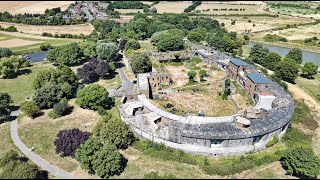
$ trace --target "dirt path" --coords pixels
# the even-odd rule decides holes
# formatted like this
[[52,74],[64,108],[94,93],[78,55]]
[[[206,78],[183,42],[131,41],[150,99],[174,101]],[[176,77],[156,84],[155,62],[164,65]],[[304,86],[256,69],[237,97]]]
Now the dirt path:
[[[288,88],[292,93],[294,98],[299,99],[303,99],[308,106],[311,110],[313,115],[315,116],[315,120],[320,124],[320,105],[309,95],[299,87],[297,86],[299,85],[295,85],[288,83]],[[314,131],[313,142],[313,144],[312,144],[316,154],[319,155],[320,155],[320,127]]]

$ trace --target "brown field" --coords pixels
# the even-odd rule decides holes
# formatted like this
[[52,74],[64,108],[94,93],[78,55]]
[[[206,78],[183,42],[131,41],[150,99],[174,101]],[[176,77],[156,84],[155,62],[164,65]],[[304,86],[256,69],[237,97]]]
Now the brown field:
[[320,24],[318,24],[314,25],[302,26],[296,28],[292,28],[279,31],[274,31],[273,34],[276,34],[284,37],[288,39],[289,40],[302,40],[308,38],[315,37],[313,36],[319,37],[320,35],[319,31],[320,25]]
[[59,7],[63,10],[67,9],[68,5],[73,3],[76,1],[1,1],[0,10],[0,12],[8,11],[8,12],[13,14],[26,13],[40,13],[40,14],[44,13],[46,9],[49,9]]
[[[203,2],[201,5],[196,8],[196,10],[200,10],[202,12],[200,13],[209,14],[259,14],[260,12],[258,10],[260,6],[261,5],[248,5],[232,4],[228,3],[220,4],[209,2]],[[223,8],[232,9],[238,9],[243,8],[246,10],[244,11],[213,11],[213,9],[225,9]],[[203,11],[203,10],[211,9],[208,11]]]
[[6,28],[10,26],[15,26],[19,32],[21,32],[33,34],[40,34],[40,35],[44,32],[46,32],[54,34],[67,34],[65,33],[71,34],[75,34],[79,35],[80,34],[89,35],[94,29],[94,27],[90,24],[89,23],[77,25],[54,26],[44,26],[30,25],[20,24],[14,23],[0,22],[0,26],[4,28]]
[[0,47],[6,47],[8,48],[17,47],[31,45],[41,43],[44,41],[32,41],[20,39],[11,39],[9,40],[0,41]]
[[153,6],[157,9],[157,12],[161,14],[164,13],[183,13],[185,8],[186,8],[192,4],[191,1],[185,2],[187,1],[179,2],[162,1],[159,1],[161,2]]
[[[313,20],[303,18],[291,17],[287,16],[271,17],[265,17],[255,16],[243,17],[239,16],[235,17],[227,17],[215,16],[217,17],[213,17],[213,18],[218,20],[220,24],[223,23],[225,24],[225,28],[229,31],[233,31],[241,33],[245,31],[246,30],[251,30],[251,32],[255,32],[259,31],[272,29],[278,27],[282,27],[286,25],[287,24],[296,24],[303,23],[312,22]],[[231,25],[231,19],[236,20],[236,21],[235,25]],[[248,22],[248,20],[251,20],[251,23]],[[255,27],[253,27],[253,24],[255,24]]]

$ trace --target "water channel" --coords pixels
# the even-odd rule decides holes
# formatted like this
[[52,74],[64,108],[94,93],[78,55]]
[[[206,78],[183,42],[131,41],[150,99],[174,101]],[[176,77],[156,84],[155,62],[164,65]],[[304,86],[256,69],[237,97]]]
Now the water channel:
[[[303,58],[303,62],[313,62],[318,65],[320,66],[320,53],[311,52],[302,50],[303,54],[302,52]],[[263,44],[262,43],[263,47],[269,48],[268,49],[272,52],[274,52],[280,54],[282,56],[286,56],[291,49],[292,48],[287,48],[278,46]],[[250,48],[256,43],[250,42],[249,41],[248,45]]]

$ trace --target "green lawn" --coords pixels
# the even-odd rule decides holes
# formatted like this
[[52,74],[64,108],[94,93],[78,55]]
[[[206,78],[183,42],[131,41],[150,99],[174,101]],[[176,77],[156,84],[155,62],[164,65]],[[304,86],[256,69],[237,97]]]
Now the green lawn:
[[10,122],[8,122],[0,124],[0,138],[1,136],[0,143],[0,158],[2,158],[5,154],[6,153],[10,150],[16,150],[16,152],[18,152],[20,151],[16,148],[11,139],[10,132]]
[[31,41],[42,41],[42,42],[30,45],[14,47],[9,48],[16,54],[25,54],[40,51],[40,45],[43,44],[47,43],[55,47],[65,45],[74,42],[78,42],[82,40],[80,39],[66,39],[62,38],[50,39],[44,40],[46,39],[38,39],[36,36],[35,38],[19,37],[12,35],[1,34],[1,31],[0,34],[0,42],[3,41],[15,39],[19,39]]
[[24,70],[31,70],[31,73],[21,75],[13,79],[0,79],[0,92],[3,93],[8,93],[12,98],[14,102],[14,104],[19,104],[23,102],[27,97],[32,96],[34,91],[32,87],[32,82],[36,75],[40,70],[49,69],[47,68],[54,67],[50,64],[40,63],[36,63],[32,67],[23,69]]
[[320,74],[318,73],[315,77],[314,79],[308,79],[300,77],[299,76],[296,80],[297,85],[300,87],[312,97],[318,102],[320,103]]

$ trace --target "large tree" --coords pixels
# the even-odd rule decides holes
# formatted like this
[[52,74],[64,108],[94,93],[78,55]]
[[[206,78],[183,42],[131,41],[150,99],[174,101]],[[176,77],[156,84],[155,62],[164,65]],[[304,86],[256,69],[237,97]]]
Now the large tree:
[[150,59],[147,55],[141,54],[135,54],[132,59],[130,64],[132,68],[132,70],[135,74],[140,73],[142,73],[151,72],[152,68],[152,65]]
[[307,62],[307,64],[306,62],[302,68],[302,72],[305,77],[309,78],[313,78],[315,74],[316,76],[318,68],[318,67],[319,66],[312,62]]
[[83,80],[83,83],[91,83],[96,81],[100,78],[106,79],[107,78],[114,72],[115,68],[113,62],[109,62],[109,63],[105,60],[98,60],[95,59],[91,60],[82,67],[78,69],[77,70],[77,74],[79,77],[79,78]]
[[295,148],[287,151],[281,159],[281,162],[284,167],[289,174],[297,176],[304,179],[307,178],[316,179],[320,174],[320,162],[319,157],[316,156],[312,150],[307,148],[301,147],[297,147]]
[[263,60],[261,63],[261,65],[271,70],[274,70],[277,64],[277,63],[281,61],[281,56],[279,54],[272,52],[270,52]]
[[9,57],[13,54],[12,50],[11,50],[8,48],[0,48],[0,58],[5,57]]
[[0,122],[3,121],[8,121],[10,116],[11,111],[9,107],[11,102],[13,102],[9,94],[5,93],[0,93]]
[[131,49],[135,50],[140,49],[141,46],[140,45],[138,41],[134,39],[130,39],[126,44],[125,46],[125,50]]
[[80,48],[83,52],[83,55],[87,58],[93,58],[97,56],[96,49],[97,43],[92,41],[86,41],[81,43],[80,44]]
[[101,43],[101,44],[97,46],[97,51],[96,49],[98,57],[104,60],[108,60],[106,61],[111,62],[117,60],[118,56],[118,50],[119,50],[116,44],[112,43]]
[[55,141],[54,140],[54,144],[56,147],[56,153],[59,154],[61,153],[63,157],[64,156],[69,156],[74,157],[74,154],[77,148],[87,140],[92,134],[89,132],[83,132],[78,129],[73,129],[69,130],[61,130],[57,135],[57,137]]
[[78,43],[72,43],[60,49],[59,55],[57,58],[55,62],[59,63],[57,64],[72,65],[77,64],[81,62],[82,61],[81,57],[83,56],[82,50],[80,48]]
[[303,60],[302,53],[302,51],[298,48],[293,48],[293,50],[292,48],[286,56],[288,58],[293,59],[296,63],[301,64]]
[[40,112],[40,108],[32,101],[27,101],[23,103],[20,106],[21,110],[29,117],[33,118],[37,116]]
[[294,83],[296,78],[298,77],[299,70],[299,66],[295,61],[291,59],[285,58],[285,59],[279,62],[275,68],[275,75],[281,79],[288,82]]
[[269,53],[269,51],[266,47],[265,49],[261,44],[255,44],[251,49],[249,57],[249,59],[255,63],[261,64]]
[[91,84],[89,85],[88,85],[82,89],[79,90],[77,94],[77,98],[76,103],[81,107],[86,109],[97,110],[98,110],[99,107],[106,108],[110,107],[112,105],[108,96],[109,94],[107,90],[103,87],[99,85],[95,84]]

